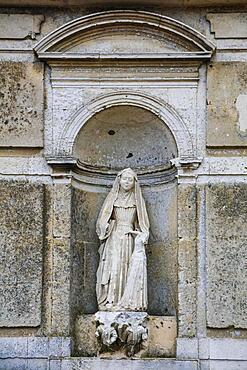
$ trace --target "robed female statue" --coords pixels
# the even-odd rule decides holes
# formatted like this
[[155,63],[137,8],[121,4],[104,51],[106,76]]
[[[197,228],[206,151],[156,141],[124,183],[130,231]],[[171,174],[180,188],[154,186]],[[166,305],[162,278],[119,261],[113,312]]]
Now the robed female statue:
[[96,290],[98,305],[100,311],[146,311],[147,307],[147,275],[145,245],[147,244],[149,233],[149,222],[145,204],[141,191],[137,176],[132,169],[128,168],[123,170],[117,175],[112,188],[105,200],[99,215],[97,222],[97,233],[101,243],[99,251],[100,256],[100,260],[97,272],[97,281]]

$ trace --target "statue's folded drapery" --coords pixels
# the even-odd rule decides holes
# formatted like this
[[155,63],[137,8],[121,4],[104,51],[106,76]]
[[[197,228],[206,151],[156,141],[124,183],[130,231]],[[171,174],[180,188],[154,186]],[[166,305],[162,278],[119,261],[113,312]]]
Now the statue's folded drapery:
[[[147,307],[147,281],[146,262],[145,245],[147,242],[149,234],[149,223],[145,205],[137,178],[136,174],[130,169],[126,169],[119,173],[114,183],[111,191],[108,195],[101,210],[97,223],[97,231],[99,238],[102,242],[99,250],[100,256],[100,261],[97,273],[97,284],[96,289],[98,304],[100,310],[132,310],[145,311]],[[120,184],[120,178],[125,172],[131,173],[134,179],[134,188],[127,192],[122,190]]]

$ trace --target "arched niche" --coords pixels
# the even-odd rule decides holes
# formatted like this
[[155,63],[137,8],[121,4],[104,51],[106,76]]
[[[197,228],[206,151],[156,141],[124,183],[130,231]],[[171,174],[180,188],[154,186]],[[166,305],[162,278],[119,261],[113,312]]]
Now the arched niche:
[[111,107],[123,105],[128,105],[141,108],[149,111],[155,116],[159,117],[161,121],[165,122],[168,128],[172,134],[176,143],[178,156],[182,158],[191,157],[195,156],[195,149],[191,135],[186,125],[178,113],[168,104],[164,100],[156,98],[149,94],[145,94],[139,91],[137,92],[124,91],[126,90],[102,94],[95,99],[93,99],[85,105],[80,106],[69,118],[62,127],[59,136],[54,144],[54,156],[73,157],[74,145],[78,133],[91,117],[105,109]]
[[140,171],[162,170],[171,168],[171,164],[170,160],[177,157],[177,150],[175,141],[169,129],[161,120],[158,116],[147,110],[139,107],[126,105],[116,106],[103,110],[92,117],[88,121],[79,132],[74,143],[73,156],[78,159],[79,164],[96,169],[118,171],[123,168],[130,167]]
[[150,237],[147,250],[148,270],[148,313],[152,315],[175,315],[177,307],[177,275],[176,271],[177,259],[177,191],[176,170],[172,165],[170,160],[178,155],[176,142],[166,123],[149,110],[131,105],[118,105],[102,110],[91,117],[81,128],[76,137],[73,148],[73,155],[78,161],[78,166],[74,173],[72,204],[72,261],[71,305],[73,318],[82,313],[87,314],[97,312],[95,290],[99,243],[95,229],[96,220],[100,209],[112,183],[114,177],[119,170],[125,167],[131,167],[138,173],[146,203],[150,221]]

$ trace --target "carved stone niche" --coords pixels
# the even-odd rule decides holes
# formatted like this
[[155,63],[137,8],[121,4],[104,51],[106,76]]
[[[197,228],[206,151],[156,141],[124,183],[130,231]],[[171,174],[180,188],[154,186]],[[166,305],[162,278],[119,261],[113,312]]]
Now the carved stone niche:
[[[74,249],[73,290],[76,301],[73,307],[77,307],[78,313],[82,307],[84,313],[92,313],[98,310],[95,297],[96,271],[98,264],[98,251],[99,243],[95,229],[95,223],[100,209],[117,173],[121,169],[125,167],[134,168],[138,173],[148,210],[151,227],[148,250],[148,283],[149,302],[148,313],[156,315],[173,315],[176,311],[177,279],[175,265],[176,267],[177,240],[176,201],[177,193],[176,168],[172,166],[170,160],[177,156],[177,149],[174,137],[164,122],[150,111],[137,107],[126,105],[120,105],[103,110],[91,118],[83,127],[76,138],[74,146],[74,156],[78,159],[77,166],[73,174],[72,225],[72,233]],[[81,267],[83,262],[85,272]]]
[[[96,274],[99,258],[98,254],[99,242],[95,230],[95,224],[99,211],[117,172],[123,167],[130,166],[136,170],[141,183],[151,226],[151,230],[147,252],[148,288],[148,313],[142,313],[109,313],[98,312],[93,320],[92,329],[97,335],[98,339],[95,348],[101,356],[144,356],[157,351],[158,355],[174,355],[174,345],[167,346],[166,341],[169,336],[160,336],[164,341],[162,346],[156,350],[151,346],[147,333],[153,333],[150,324],[154,316],[160,316],[164,322],[166,316],[171,316],[173,341],[175,344],[176,330],[175,316],[177,311],[177,228],[177,192],[176,169],[169,160],[177,156],[177,147],[173,136],[166,124],[150,111],[130,105],[121,105],[108,108],[93,116],[82,128],[75,141],[73,154],[77,159],[77,166],[73,172],[72,225],[72,251],[73,255],[71,281],[71,310],[73,318],[92,314],[98,310],[95,296]],[[85,346],[80,345],[88,340],[82,340],[83,334],[75,327],[77,350],[80,355],[85,355]],[[161,325],[159,331],[164,330]],[[93,142],[93,147],[89,144]]]
[[[50,68],[46,81],[47,105],[45,120],[45,154],[49,163],[53,168],[53,175],[71,180],[72,190],[71,207],[72,211],[71,228],[72,267],[70,273],[71,290],[70,295],[72,331],[75,339],[74,355],[95,355],[96,331],[102,347],[98,350],[103,353],[106,347],[111,351],[115,343],[124,343],[123,348],[132,356],[144,343],[147,332],[148,349],[144,356],[175,356],[175,349],[178,285],[177,276],[177,171],[194,171],[201,162],[203,139],[197,124],[202,121],[200,108],[205,106],[203,84],[199,84],[199,70],[201,65],[212,56],[214,47],[204,36],[184,24],[173,19],[152,13],[131,11],[110,11],[87,16],[74,20],[54,31],[38,43],[35,48],[38,58],[47,62]],[[148,269],[148,294],[149,298],[148,317],[140,318],[140,332],[135,330],[137,341],[129,349],[130,328],[133,318],[123,317],[127,323],[126,330],[121,329],[122,314],[112,317],[110,328],[108,318],[94,315],[97,311],[95,289],[99,242],[95,232],[95,220],[118,169],[131,166],[137,173],[143,190],[151,225],[151,231],[147,253]],[[161,330],[172,327],[171,344],[167,344],[168,338],[155,332],[157,327]],[[115,338],[112,348],[107,341]],[[151,344],[157,340],[156,347]],[[166,324],[171,319],[172,324]]]

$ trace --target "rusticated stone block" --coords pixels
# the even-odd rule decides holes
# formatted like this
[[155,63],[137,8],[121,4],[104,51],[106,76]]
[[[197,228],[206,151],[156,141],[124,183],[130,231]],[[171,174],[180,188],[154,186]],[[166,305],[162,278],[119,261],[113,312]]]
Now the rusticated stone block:
[[36,326],[40,325],[41,315],[42,273],[43,226],[43,185],[34,184],[23,182],[0,182],[0,223],[1,227],[0,250],[0,325],[9,327],[20,326]]
[[0,141],[0,146],[35,147],[43,147],[43,64],[39,62],[33,63],[13,62],[5,61],[0,63],[0,83],[1,87],[0,98],[0,112],[1,110],[0,125],[1,134]]
[[247,279],[246,275],[247,267],[247,251],[246,247],[247,233],[246,225],[247,219],[247,188],[245,184],[216,184],[214,185],[209,185],[206,190],[206,204],[207,214],[206,218],[207,226],[207,234],[206,232],[207,243],[207,326],[215,328],[224,328],[232,326],[240,328],[247,328],[247,300],[246,296],[247,286]]

